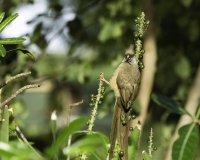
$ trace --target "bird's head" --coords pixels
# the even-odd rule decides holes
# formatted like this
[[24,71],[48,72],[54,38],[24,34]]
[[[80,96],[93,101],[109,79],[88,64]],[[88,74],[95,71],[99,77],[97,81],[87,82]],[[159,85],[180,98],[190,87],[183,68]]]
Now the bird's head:
[[131,46],[126,50],[123,61],[121,62],[129,63],[131,65],[137,64],[137,63],[134,51],[133,50],[133,45],[129,45]]

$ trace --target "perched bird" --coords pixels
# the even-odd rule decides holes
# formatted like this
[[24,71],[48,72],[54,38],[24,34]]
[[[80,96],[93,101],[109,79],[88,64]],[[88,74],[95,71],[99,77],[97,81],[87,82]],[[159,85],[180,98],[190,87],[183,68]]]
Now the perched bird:
[[[129,110],[130,112],[132,102],[134,101],[138,93],[141,76],[140,72],[135,55],[133,50],[133,46],[131,44],[130,46],[125,52],[124,59],[115,71],[112,78],[111,77],[110,82],[107,82],[114,91],[116,100],[115,105],[113,119],[111,128],[110,139],[110,143],[109,160],[113,159],[113,150],[115,146],[116,139],[118,139],[119,146],[121,150],[121,160],[128,160],[128,147],[129,125]],[[104,80],[106,79],[102,78],[103,82]]]

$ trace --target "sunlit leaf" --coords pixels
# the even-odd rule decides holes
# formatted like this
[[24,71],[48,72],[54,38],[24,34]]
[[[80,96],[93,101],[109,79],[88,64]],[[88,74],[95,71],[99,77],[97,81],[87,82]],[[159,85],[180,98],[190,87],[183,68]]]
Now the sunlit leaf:
[[0,25],[0,32],[2,32],[7,25],[11,23],[14,19],[18,17],[18,13],[15,14],[11,16],[10,16],[3,21]]
[[0,40],[0,44],[20,44],[27,39],[24,38],[5,38]]
[[47,149],[47,152],[49,156],[51,156],[55,155],[59,148],[61,148],[67,141],[70,135],[76,131],[81,130],[79,129],[83,127],[83,125],[85,125],[87,121],[87,118],[81,118],[77,119],[70,123],[70,125],[65,127],[60,133],[57,137],[56,141],[55,142],[52,146],[51,148]]
[[44,160],[44,158],[43,158],[38,154],[36,150],[33,151],[29,146],[22,142],[16,141],[12,141],[14,142],[6,143],[0,142],[0,155],[3,157],[10,158],[8,159],[21,160],[27,160],[25,159],[34,160]]
[[3,46],[3,45],[0,44],[0,56],[3,57],[6,55],[6,50]]
[[179,129],[178,134],[179,132],[179,137],[174,143],[172,149],[172,159],[177,160],[185,160],[194,159],[198,147],[199,139],[198,126],[194,123],[183,126]]
[[5,14],[5,13],[6,12],[2,12],[0,15],[0,24],[3,19]]
[[69,147],[71,148],[65,148],[64,150],[64,154],[70,154],[72,157],[78,155],[76,154],[82,153],[84,152],[92,155],[96,158],[100,160],[102,159],[101,155],[98,154],[100,153],[96,153],[95,150],[97,146],[100,147],[98,146],[103,146],[105,145],[104,140],[103,138],[102,140],[102,134],[101,136],[98,134],[95,134],[91,135],[86,135],[76,142]]
[[160,106],[163,107],[169,111],[177,114],[186,114],[190,115],[182,106],[175,101],[174,100],[162,95],[154,93],[151,94],[151,99]]

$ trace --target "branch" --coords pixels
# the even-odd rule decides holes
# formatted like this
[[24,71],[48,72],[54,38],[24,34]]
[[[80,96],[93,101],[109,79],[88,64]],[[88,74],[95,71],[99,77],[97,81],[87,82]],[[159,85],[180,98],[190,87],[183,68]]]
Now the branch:
[[17,75],[12,77],[1,84],[0,85],[0,89],[6,85],[13,80],[14,80],[21,77],[26,76],[32,73],[30,72],[27,72],[18,74]]
[[[77,106],[83,103],[84,102],[82,99],[81,101],[76,103],[70,104],[67,115],[67,126],[69,126],[71,114],[72,107]],[[67,143],[67,147],[69,150],[71,143],[72,135],[70,135]],[[68,155],[67,160],[70,160],[70,155]]]
[[15,93],[10,96],[10,97],[0,104],[0,108],[1,108],[12,100],[19,94],[27,89],[40,87],[42,85],[40,84],[30,84],[32,85],[27,85],[21,88]]

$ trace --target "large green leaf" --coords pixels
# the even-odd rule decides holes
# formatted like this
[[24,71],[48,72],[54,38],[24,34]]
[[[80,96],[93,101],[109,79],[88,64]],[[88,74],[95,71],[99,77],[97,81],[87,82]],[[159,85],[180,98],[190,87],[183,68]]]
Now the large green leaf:
[[18,17],[18,13],[15,14],[11,16],[10,16],[3,21],[0,25],[0,34],[2,32],[7,25],[11,23],[14,19]]
[[104,138],[101,137],[103,136],[98,134],[95,134],[91,135],[86,135],[76,142],[69,147],[71,148],[68,148],[64,149],[64,154],[70,154],[72,158],[73,157],[76,156],[76,155],[84,152],[84,153],[92,155],[96,158],[94,159],[101,160],[102,158],[102,156],[98,153],[95,152],[96,148],[101,146],[105,146]]
[[129,142],[128,154],[129,152],[129,160],[138,160],[138,155],[139,139],[141,131],[139,124],[138,126],[136,126],[130,135],[129,140],[130,144]]
[[5,158],[9,158],[9,160],[11,159],[14,160],[28,160],[26,159],[33,160],[44,160],[44,158],[42,158],[40,154],[35,151],[31,150],[33,149],[29,147],[29,146],[22,142],[17,141],[13,141],[8,144],[3,142],[0,142],[0,153],[1,157]]
[[23,38],[5,38],[1,40],[0,39],[0,44],[20,44],[27,39]]
[[183,126],[179,129],[178,134],[179,132],[179,137],[174,143],[172,149],[172,159],[175,160],[193,160],[196,153],[198,147],[199,139],[198,126],[194,123]]
[[6,55],[6,50],[3,45],[0,44],[0,56],[3,57]]
[[171,112],[178,114],[187,114],[191,116],[182,106],[175,101],[165,96],[159,94],[153,93],[151,95],[151,99],[160,106],[163,107]]
[[80,118],[78,119],[77,119],[70,123],[70,125],[65,127],[60,133],[57,137],[56,141],[55,142],[52,146],[51,148],[47,149],[47,153],[50,157],[54,156],[57,152],[63,145],[64,143],[65,145],[70,135],[76,131],[77,131],[86,124],[87,120],[87,118]]

